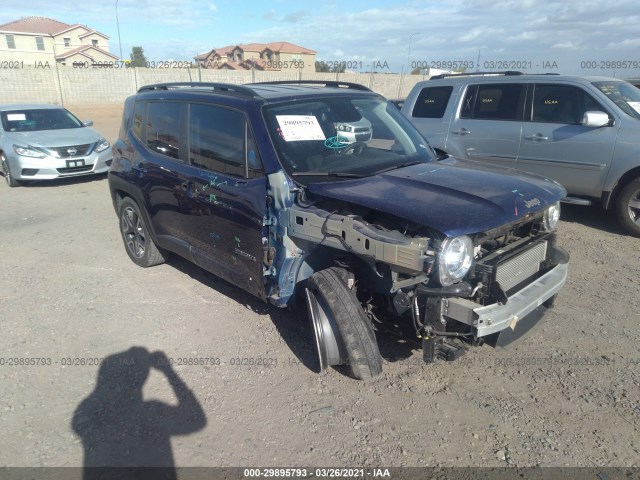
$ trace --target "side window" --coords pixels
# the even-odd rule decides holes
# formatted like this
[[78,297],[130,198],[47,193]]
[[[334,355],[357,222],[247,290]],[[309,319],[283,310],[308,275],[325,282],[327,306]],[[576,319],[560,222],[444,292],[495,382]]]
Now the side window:
[[134,107],[132,125],[132,131],[135,137],[142,141],[142,132],[146,103],[142,102],[137,102]]
[[464,97],[460,115],[461,118],[466,118],[492,120],[521,120],[524,107],[524,98],[526,91],[526,84],[501,84],[484,84],[469,87]]
[[146,144],[151,150],[172,158],[179,159],[181,143],[180,138],[180,116],[182,107],[181,103],[163,102],[156,103],[150,102],[148,105],[148,110],[146,136]]
[[577,87],[565,85],[545,84],[536,84],[534,89],[531,121],[536,122],[546,122],[568,124],[577,124],[581,123],[585,112],[591,110],[606,111],[598,102],[586,92]]
[[441,87],[429,87],[422,89],[417,99],[411,115],[416,118],[442,118],[448,103],[453,87],[449,86],[443,86]]
[[[245,117],[241,112],[217,106],[198,104],[192,104],[190,110],[189,135],[190,145],[189,152],[190,164],[212,171],[244,178],[247,156],[253,164],[254,170],[261,170],[260,161],[254,141],[246,142],[247,129]],[[250,144],[249,152],[254,152],[247,154],[246,144]]]

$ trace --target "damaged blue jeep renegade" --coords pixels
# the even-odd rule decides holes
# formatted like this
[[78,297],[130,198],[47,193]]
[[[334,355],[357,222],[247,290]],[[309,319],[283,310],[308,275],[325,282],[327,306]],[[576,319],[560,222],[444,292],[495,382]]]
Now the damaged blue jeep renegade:
[[473,345],[496,344],[504,333],[514,335],[540,316],[539,306],[551,306],[567,277],[568,253],[556,246],[554,232],[560,216],[559,201],[567,193],[557,182],[523,173],[452,158],[439,161],[426,141],[392,103],[358,84],[301,81],[235,85],[212,83],[176,83],[145,86],[126,100],[120,137],[113,147],[114,158],[108,180],[127,255],[144,268],[161,263],[173,252],[270,303],[282,308],[297,300],[305,300],[322,369],[342,364],[358,380],[381,374],[382,364],[373,320],[407,325],[422,342],[424,361],[453,360]]

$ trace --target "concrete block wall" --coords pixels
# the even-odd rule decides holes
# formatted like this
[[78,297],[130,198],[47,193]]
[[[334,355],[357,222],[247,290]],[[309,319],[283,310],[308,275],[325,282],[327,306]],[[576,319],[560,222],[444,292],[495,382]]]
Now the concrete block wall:
[[57,72],[54,68],[44,69],[23,68],[21,69],[4,69],[0,70],[0,103],[52,103],[61,104],[61,98],[59,87],[60,83],[57,78]]
[[122,68],[118,69],[80,68],[54,65],[48,68],[40,68],[26,67],[18,69],[0,69],[0,103],[36,103],[77,104],[122,103],[126,97],[136,92],[139,87],[148,84],[174,82],[220,82],[238,84],[264,81],[285,80],[337,80],[362,84],[389,98],[405,98],[415,83],[429,77],[415,75],[352,73],[304,73],[294,70],[275,72],[251,71],[235,71],[191,68],[187,69]]

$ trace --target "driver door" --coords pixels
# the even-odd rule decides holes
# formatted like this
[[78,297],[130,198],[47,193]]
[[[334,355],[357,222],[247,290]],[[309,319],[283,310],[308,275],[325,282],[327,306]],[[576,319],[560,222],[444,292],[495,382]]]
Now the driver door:
[[182,187],[195,204],[186,234],[188,241],[192,246],[192,255],[195,261],[204,268],[261,298],[265,298],[263,267],[263,239],[267,238],[267,227],[263,227],[263,221],[266,214],[266,181],[255,142],[244,113],[221,106],[205,104],[190,104],[188,113],[189,123],[189,164]]

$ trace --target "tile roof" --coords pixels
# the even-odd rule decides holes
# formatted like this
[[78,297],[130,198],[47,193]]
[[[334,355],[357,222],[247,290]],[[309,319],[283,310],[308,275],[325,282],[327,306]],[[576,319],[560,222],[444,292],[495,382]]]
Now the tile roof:
[[81,54],[90,58],[93,60],[95,59],[90,55],[92,49],[115,59],[119,58],[117,56],[110,53],[97,47],[90,45],[84,45],[86,46],[81,46],[71,50],[65,52],[61,54],[56,56],[56,59],[61,60],[69,57],[76,54]]
[[299,53],[308,54],[314,54],[318,52],[287,42],[271,42],[264,46],[276,52]]
[[314,54],[318,52],[287,42],[272,42],[270,43],[254,43],[229,45],[224,47],[211,49],[208,53],[197,55],[196,59],[206,58],[210,53],[214,51],[222,55],[230,55],[237,47],[245,51],[254,51],[261,52],[268,48],[269,49],[274,52],[298,53],[303,54]]
[[110,37],[95,30],[90,30],[85,33],[79,36],[81,39],[94,34],[98,35],[106,39],[109,39]]
[[8,31],[18,33],[42,34],[53,35],[62,32],[71,28],[81,26],[80,24],[71,25],[45,17],[40,17],[32,16],[30,17],[26,17],[0,25],[0,31]]

